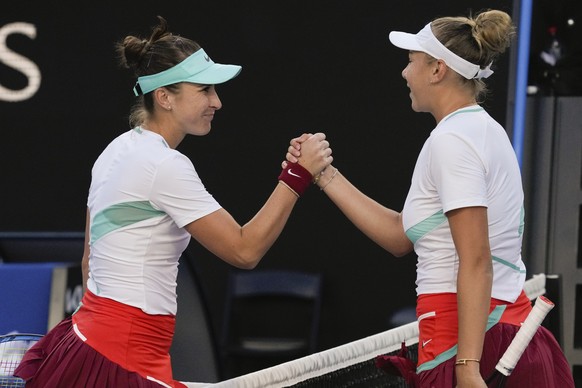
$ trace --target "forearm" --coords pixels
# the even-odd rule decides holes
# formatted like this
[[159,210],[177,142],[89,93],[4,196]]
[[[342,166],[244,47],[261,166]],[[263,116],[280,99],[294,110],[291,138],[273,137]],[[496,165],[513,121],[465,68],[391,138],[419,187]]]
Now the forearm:
[[280,235],[298,199],[298,198],[288,187],[281,183],[279,183],[263,206],[252,219],[240,228],[240,245],[238,251],[242,257],[246,257],[248,261],[256,261],[255,265],[264,255]]
[[311,185],[313,177],[330,164],[333,159],[324,134],[319,133],[306,138],[303,144],[303,154],[298,163],[287,164],[279,176],[279,182],[269,198],[256,215],[242,227],[238,224],[226,210],[222,209],[189,224],[186,228],[194,238],[216,255],[234,266],[247,269],[254,268],[281,233],[299,196]]
[[242,226],[223,208],[189,224],[185,227],[191,235],[207,249],[221,259],[238,268],[251,269],[256,266],[281,233],[298,198],[289,188],[279,183],[263,206],[251,220]]
[[[460,265],[457,281],[458,323],[458,341],[457,362],[464,360],[481,360],[487,321],[489,311],[492,279],[492,272],[484,265],[468,265]],[[459,387],[468,385],[473,386],[468,382],[481,380],[480,369],[480,361],[468,361],[463,365],[456,365],[457,380]]]
[[395,256],[402,256],[412,251],[412,244],[405,234],[402,223],[401,214],[380,204],[364,194],[353,185],[339,172],[334,175],[335,168],[330,166],[319,180],[318,184],[328,196],[352,223],[368,237]]
[[[482,351],[490,303],[493,272],[492,267],[491,252],[489,243],[487,209],[483,207],[469,207],[449,211],[447,215],[452,236],[459,261],[457,277],[458,340],[457,361],[463,359],[480,360]],[[468,382],[479,380],[482,386],[482,381],[479,371],[479,362],[471,361],[456,367],[457,379],[459,386],[473,386]]]
[[457,281],[458,325],[458,358],[469,358],[480,359],[483,346],[483,341],[486,329],[487,319],[489,312],[491,294],[492,278],[492,274],[487,265],[473,265],[462,264],[459,269]]

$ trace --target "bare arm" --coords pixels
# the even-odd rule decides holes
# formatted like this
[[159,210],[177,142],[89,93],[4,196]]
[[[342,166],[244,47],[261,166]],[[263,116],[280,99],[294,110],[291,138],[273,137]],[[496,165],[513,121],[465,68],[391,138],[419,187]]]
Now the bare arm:
[[[457,281],[458,319],[458,347],[457,358],[480,359],[482,352],[490,303],[493,273],[488,232],[487,208],[481,207],[470,207],[453,210],[447,213],[448,218],[456,250],[459,257],[459,269]],[[479,373],[479,364],[475,362],[470,362],[466,365],[456,366],[457,379],[459,387],[486,387]]]
[[[246,225],[240,226],[226,210],[221,209],[187,225],[186,228],[193,237],[214,254],[234,266],[247,269],[254,268],[281,233],[298,198],[295,193],[280,182],[258,213]],[[323,134],[316,134],[304,143],[304,153],[298,162],[312,174],[316,175],[332,162],[331,151]]]
[[190,234],[208,250],[233,266],[246,269],[254,268],[281,233],[298,198],[284,184],[278,184],[268,200],[255,216],[244,226],[240,226],[225,209],[221,209],[189,224],[186,228]]
[[89,244],[90,238],[90,216],[89,211],[87,208],[86,217],[85,238],[83,255],[82,260],[82,271],[83,287],[83,291],[86,291],[87,287],[87,283],[89,274],[89,260],[90,248]]
[[382,205],[364,194],[354,186],[339,172],[329,181],[335,169],[329,166],[318,183],[329,197],[356,227],[372,240],[389,252],[398,257],[412,252],[413,246],[404,231],[401,214]]
[[[350,221],[368,237],[393,255],[399,257],[409,253],[413,250],[413,245],[404,232],[401,214],[382,205],[364,194],[353,185],[338,171],[330,165],[319,178],[317,183]],[[310,134],[305,134],[292,140],[286,156],[288,161],[295,162],[302,157],[304,142],[309,138]]]

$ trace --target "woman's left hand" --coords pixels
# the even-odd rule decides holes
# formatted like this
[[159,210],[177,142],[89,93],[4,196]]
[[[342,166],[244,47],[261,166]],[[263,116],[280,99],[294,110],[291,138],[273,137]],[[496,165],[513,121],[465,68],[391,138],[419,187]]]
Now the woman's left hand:
[[466,366],[461,366],[456,368],[457,388],[488,388],[485,382],[481,376],[477,367],[474,371]]

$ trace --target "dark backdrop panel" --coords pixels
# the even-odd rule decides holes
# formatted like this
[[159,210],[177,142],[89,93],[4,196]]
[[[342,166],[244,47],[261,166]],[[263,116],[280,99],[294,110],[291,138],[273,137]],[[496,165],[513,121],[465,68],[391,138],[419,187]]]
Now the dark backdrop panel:
[[560,96],[582,96],[582,39],[582,27],[579,22],[582,18],[582,3],[578,0],[536,0],[533,5],[532,16],[528,84],[537,88],[529,92],[541,96],[555,95]]
[[[127,115],[133,98],[131,89],[135,81],[117,67],[112,44],[129,33],[148,33],[157,13],[166,17],[172,30],[199,41],[215,61],[243,65],[240,77],[217,88],[224,106],[214,119],[212,132],[207,137],[186,139],[179,149],[191,158],[208,189],[241,224],[251,219],[274,187],[289,139],[305,131],[325,131],[334,149],[335,165],[363,191],[387,206],[400,209],[404,201],[416,156],[434,123],[429,115],[412,112],[405,82],[400,75],[407,62],[407,53],[389,45],[388,34],[393,28],[416,32],[434,17],[480,11],[483,7],[498,7],[510,12],[508,1],[439,2],[370,0],[330,1],[301,0],[297,1],[204,1],[79,2],[9,1],[1,7],[0,27],[15,22],[32,23],[36,29],[36,38],[14,33],[6,38],[7,47],[36,63],[42,75],[40,90],[29,99],[18,102],[0,101],[0,164],[2,193],[0,231],[82,230],[92,162],[112,138],[128,128]],[[318,189],[312,188],[299,202],[283,234],[261,263],[260,268],[288,268],[322,272],[324,276],[324,303],[320,348],[324,349],[384,330],[389,316],[395,309],[414,304],[415,256],[395,260],[354,228]],[[220,322],[227,266],[193,242],[192,247],[216,327]],[[505,122],[508,56],[503,57],[489,83],[493,93],[486,106],[501,123]],[[28,84],[22,73],[0,62],[0,85],[19,90]]]

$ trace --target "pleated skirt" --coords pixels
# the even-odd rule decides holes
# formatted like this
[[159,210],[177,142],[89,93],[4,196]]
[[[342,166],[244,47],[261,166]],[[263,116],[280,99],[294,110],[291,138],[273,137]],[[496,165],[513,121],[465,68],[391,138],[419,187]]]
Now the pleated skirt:
[[14,375],[26,380],[26,387],[37,387],[50,388],[65,387],[69,388],[78,387],[88,388],[93,387],[135,387],[139,388],[184,387],[181,383],[174,381],[172,377],[170,358],[168,352],[172,340],[174,317],[150,316],[135,308],[107,299],[98,297],[88,292],[84,297],[81,308],[75,315],[62,321],[30,349],[24,356]]

